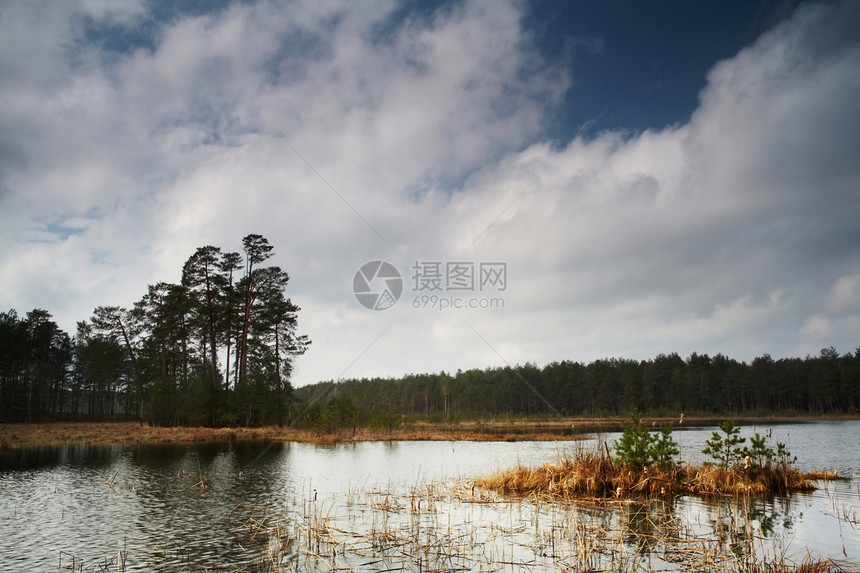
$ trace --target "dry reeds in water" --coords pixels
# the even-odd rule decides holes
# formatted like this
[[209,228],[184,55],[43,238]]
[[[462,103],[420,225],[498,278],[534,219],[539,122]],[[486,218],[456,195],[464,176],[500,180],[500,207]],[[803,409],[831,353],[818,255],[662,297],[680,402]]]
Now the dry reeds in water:
[[[235,506],[230,512],[241,519],[237,529],[243,556],[229,558],[219,570],[270,572],[356,571],[633,571],[705,571],[715,573],[831,573],[854,570],[847,564],[808,557],[799,565],[790,563],[783,552],[762,550],[764,540],[752,529],[755,516],[753,498],[715,498],[714,532],[693,531],[672,500],[655,497],[616,503],[562,503],[535,501],[500,502],[459,481],[452,484],[417,484],[404,492],[388,487],[350,491],[348,503],[342,495],[323,496],[310,487],[286,506]],[[630,478],[630,473],[591,456],[583,456],[581,472],[596,464],[604,481],[563,477],[558,469],[542,466],[519,480],[534,485],[548,476],[559,492],[598,491],[597,487],[610,488],[620,476],[635,486],[649,478]],[[211,570],[196,566],[170,538],[148,561],[162,563],[158,570],[169,571]],[[61,566],[80,565],[71,555],[61,556]]]
[[634,485],[632,475],[613,466],[609,459],[596,452],[585,452],[573,457],[562,457],[556,462],[547,463],[535,468],[520,466],[486,477],[475,479],[475,485],[479,487],[516,497],[532,497],[565,500],[586,497],[609,497],[620,488],[627,490]]
[[677,467],[664,471],[654,468],[633,471],[613,463],[609,457],[597,451],[586,451],[535,467],[517,466],[474,481],[475,486],[513,497],[567,501],[586,498],[609,500],[633,495],[656,496],[683,494],[783,494],[793,491],[807,491],[817,489],[812,480],[821,478],[808,476],[783,464],[764,467],[726,469],[718,466],[689,466]]

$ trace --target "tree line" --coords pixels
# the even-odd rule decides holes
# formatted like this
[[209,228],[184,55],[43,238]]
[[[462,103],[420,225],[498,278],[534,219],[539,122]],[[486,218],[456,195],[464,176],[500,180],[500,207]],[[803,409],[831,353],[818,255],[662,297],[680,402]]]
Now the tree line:
[[291,423],[293,399],[289,378],[295,357],[305,352],[311,340],[296,333],[299,308],[284,294],[290,276],[278,266],[264,266],[274,249],[262,235],[251,234],[242,239],[244,255],[212,246],[201,247],[184,263],[179,284],[161,282],[148,286],[145,294],[130,308],[100,305],[89,319],[79,322],[74,337],[60,329],[48,311],[38,308],[21,317],[15,310],[0,313],[0,421],[15,421],[135,419],[158,425],[250,425]]
[[553,362],[541,368],[533,364],[512,367],[477,369],[448,373],[409,375],[399,378],[352,379],[322,382],[296,389],[296,397],[306,405],[299,423],[325,431],[360,424],[391,425],[391,417],[421,417],[436,421],[505,416],[623,416],[635,410],[653,415],[749,415],[772,414],[827,415],[860,413],[860,347],[852,354],[841,355],[832,347],[822,349],[819,355],[775,360],[767,353],[746,364],[719,354],[712,356],[694,353],[683,360],[677,353],[661,354],[650,360],[600,359],[587,363],[572,361]]
[[211,246],[199,247],[183,265],[180,283],[157,282],[131,307],[99,306],[89,319],[79,322],[74,337],[60,329],[47,310],[35,309],[20,317],[15,310],[0,313],[0,422],[18,421],[135,419],[158,425],[226,425],[299,424],[327,431],[370,424],[393,429],[406,415],[440,421],[485,417],[518,416],[620,416],[635,411],[651,414],[752,415],[774,413],[809,415],[860,414],[860,348],[841,356],[833,347],[822,349],[819,355],[775,360],[767,353],[746,364],[722,355],[692,354],[684,360],[676,352],[641,361],[608,357],[588,363],[568,360],[546,364],[409,375],[398,378],[353,379],[322,382],[294,390],[289,382],[294,360],[307,349],[311,341],[296,332],[299,307],[284,295],[290,277],[279,266],[265,266],[274,249],[261,234],[243,238],[243,255]]

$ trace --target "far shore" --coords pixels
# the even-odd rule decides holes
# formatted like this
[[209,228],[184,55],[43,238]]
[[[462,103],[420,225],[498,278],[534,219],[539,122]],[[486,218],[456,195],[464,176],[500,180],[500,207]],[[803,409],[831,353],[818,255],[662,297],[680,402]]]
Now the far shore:
[[[583,439],[605,432],[619,431],[626,418],[518,419],[478,421],[466,421],[454,424],[418,421],[390,429],[358,427],[329,432],[275,426],[210,428],[206,427],[161,427],[131,422],[88,422],[0,423],[0,451],[18,448],[76,445],[127,446],[153,444],[195,444],[209,442],[266,440],[327,444],[401,440],[418,441],[570,441]],[[743,416],[732,418],[740,425],[760,425],[835,420],[859,419],[851,416],[823,417],[748,417]],[[716,426],[727,417],[686,418],[646,417],[645,422],[656,426],[668,422],[676,428]]]

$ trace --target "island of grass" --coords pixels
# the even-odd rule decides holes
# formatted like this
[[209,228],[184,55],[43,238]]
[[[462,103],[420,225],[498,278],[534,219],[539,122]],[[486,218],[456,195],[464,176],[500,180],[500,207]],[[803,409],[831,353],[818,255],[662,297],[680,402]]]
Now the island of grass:
[[658,433],[650,431],[638,415],[633,414],[622,435],[614,444],[615,456],[611,456],[607,444],[594,451],[581,451],[535,468],[519,466],[474,480],[474,486],[510,497],[562,501],[589,499],[607,500],[638,496],[770,494],[784,495],[794,491],[808,491],[816,489],[816,480],[839,479],[837,472],[814,471],[805,473],[793,467],[795,460],[781,442],[775,451],[768,443],[768,438],[755,434],[745,446],[746,438],[738,437],[739,429],[730,419],[720,425],[723,435],[715,431],[702,452],[711,456],[714,461],[694,466],[673,461],[679,450],[671,435],[671,426],[663,425]]

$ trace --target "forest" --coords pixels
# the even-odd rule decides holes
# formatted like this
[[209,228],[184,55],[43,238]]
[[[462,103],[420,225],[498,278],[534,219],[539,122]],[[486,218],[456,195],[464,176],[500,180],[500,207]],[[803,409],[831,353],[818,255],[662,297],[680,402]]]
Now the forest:
[[135,420],[161,426],[229,426],[294,425],[328,431],[356,425],[396,426],[406,418],[444,422],[491,417],[626,416],[631,410],[654,415],[860,415],[860,349],[841,355],[834,347],[823,348],[818,356],[774,359],[766,353],[747,363],[724,356],[661,354],[649,360],[610,358],[585,362],[565,360],[540,367],[533,364],[432,374],[412,374],[397,378],[351,379],[322,382],[294,389],[290,381],[294,360],[312,344],[307,336],[297,334],[299,308],[284,294],[290,277],[282,268],[263,264],[273,255],[273,247],[261,234],[243,237],[243,254],[211,246],[199,247],[184,263],[179,284],[161,282],[148,286],[142,297],[129,308],[100,305],[87,320],[78,322],[74,336],[62,331],[47,310],[35,309],[20,317],[15,310],[0,313],[0,422],[37,422],[67,420]]
[[818,356],[777,359],[765,353],[748,364],[721,355],[693,354],[683,360],[676,352],[641,361],[615,358],[595,360],[589,363],[565,360],[540,367],[533,364],[432,374],[410,375],[399,378],[354,379],[323,382],[295,389],[295,398],[304,405],[297,424],[326,431],[357,425],[392,426],[404,417],[439,422],[518,416],[547,417],[586,417],[625,416],[634,410],[656,416],[769,415],[806,416],[860,415],[860,347],[852,354],[840,355],[834,347],[822,349]]
[[161,282],[148,286],[144,295],[130,308],[100,305],[89,319],[79,322],[73,336],[60,329],[47,310],[35,309],[20,317],[15,310],[0,313],[0,422],[36,422],[60,420],[137,420],[155,425],[234,425],[289,424],[293,399],[289,379],[295,357],[305,352],[311,340],[296,333],[299,308],[284,294],[290,276],[279,267],[262,265],[273,255],[273,247],[263,236],[251,234],[242,239],[244,255],[212,246],[199,247],[183,265],[180,284]]

